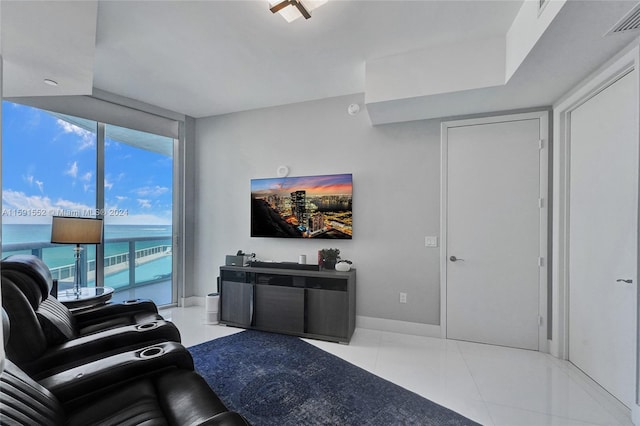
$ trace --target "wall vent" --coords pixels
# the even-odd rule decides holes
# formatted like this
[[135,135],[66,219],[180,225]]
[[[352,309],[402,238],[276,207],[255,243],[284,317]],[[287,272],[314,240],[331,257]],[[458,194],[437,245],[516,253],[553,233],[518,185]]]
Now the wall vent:
[[615,24],[613,28],[608,31],[605,35],[609,35],[628,31],[640,29],[640,2],[620,20]]

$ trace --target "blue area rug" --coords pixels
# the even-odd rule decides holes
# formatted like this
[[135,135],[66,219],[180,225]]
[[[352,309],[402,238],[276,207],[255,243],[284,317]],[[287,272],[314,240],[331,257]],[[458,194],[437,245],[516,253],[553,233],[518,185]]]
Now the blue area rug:
[[210,341],[190,348],[197,370],[204,378],[229,408],[242,414],[255,426],[268,425],[374,425],[378,426],[399,425],[478,425],[469,419],[403,388],[370,373],[295,337],[247,330],[240,333]]

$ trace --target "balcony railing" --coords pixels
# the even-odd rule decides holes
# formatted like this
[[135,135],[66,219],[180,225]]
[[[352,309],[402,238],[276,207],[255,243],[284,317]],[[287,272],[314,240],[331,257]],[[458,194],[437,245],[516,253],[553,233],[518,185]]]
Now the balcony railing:
[[[154,236],[152,237],[139,237],[106,239],[104,243],[106,248],[110,244],[127,243],[128,250],[115,253],[104,257],[104,283],[99,284],[114,287],[115,293],[128,291],[137,288],[165,281],[171,287],[171,262],[165,262],[161,265],[151,265],[151,261],[157,261],[163,258],[172,257],[172,246],[166,242],[171,240],[171,236]],[[45,242],[29,242],[25,243],[6,244],[2,246],[4,256],[15,253],[23,253],[28,252],[42,259],[46,249],[64,247],[66,246]],[[71,263],[57,266],[49,266],[53,278],[58,280],[59,289],[72,288],[75,272],[75,264],[72,260]],[[95,277],[96,263],[95,259],[87,259],[84,249],[81,256],[82,281],[90,285],[95,285]],[[136,243],[158,241],[158,244],[136,249]],[[147,263],[147,267],[137,278],[136,269]]]

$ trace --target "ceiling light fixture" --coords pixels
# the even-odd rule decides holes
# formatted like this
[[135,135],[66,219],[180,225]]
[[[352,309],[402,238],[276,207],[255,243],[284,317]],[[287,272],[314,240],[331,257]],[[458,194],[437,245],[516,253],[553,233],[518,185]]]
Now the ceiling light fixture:
[[45,78],[43,81],[44,81],[44,83],[50,86],[58,86],[58,82],[54,81],[55,80]]
[[311,11],[325,4],[329,0],[268,0],[270,5],[270,10],[273,14],[278,13],[288,22],[291,22],[303,16],[306,20],[311,17]]

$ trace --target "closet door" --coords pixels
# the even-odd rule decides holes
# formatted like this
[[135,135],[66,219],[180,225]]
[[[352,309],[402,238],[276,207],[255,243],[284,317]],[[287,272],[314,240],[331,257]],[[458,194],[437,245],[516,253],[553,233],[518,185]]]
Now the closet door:
[[637,71],[632,71],[601,91],[570,113],[570,129],[569,302],[569,360],[630,408],[634,398],[636,339],[637,258],[638,230],[638,102]]

